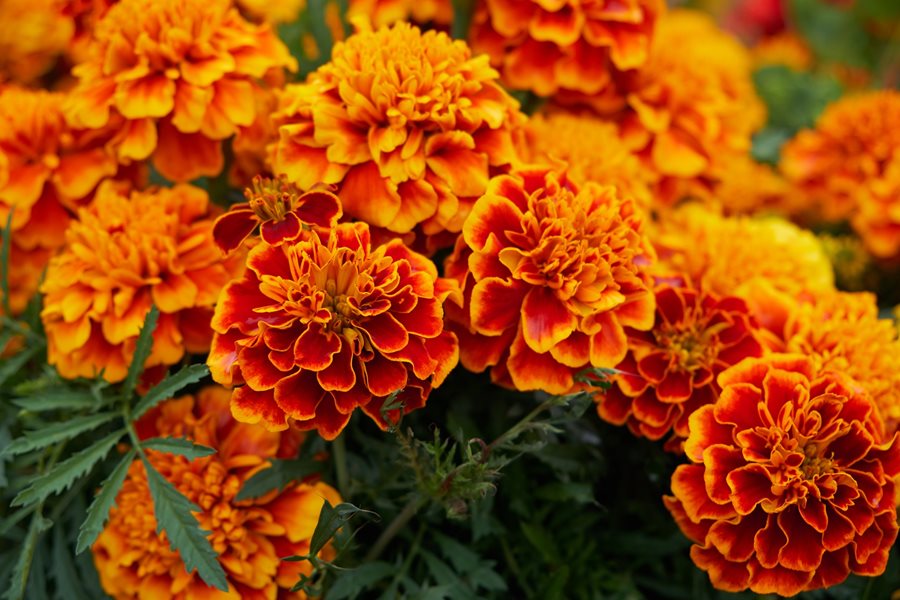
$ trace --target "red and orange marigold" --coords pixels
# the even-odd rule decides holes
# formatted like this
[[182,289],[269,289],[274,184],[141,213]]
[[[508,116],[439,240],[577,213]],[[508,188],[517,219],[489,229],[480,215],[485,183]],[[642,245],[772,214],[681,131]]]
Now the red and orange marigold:
[[552,96],[560,90],[595,95],[611,87],[614,72],[640,68],[647,60],[656,23],[666,6],[662,0],[481,0],[476,8],[470,36],[474,50],[488,53],[494,65],[499,69],[506,84],[513,88],[531,90],[541,96]]
[[614,368],[626,356],[627,342],[624,326],[646,331],[653,325],[654,299],[640,266],[653,260],[653,252],[642,232],[642,221],[631,200],[619,198],[614,187],[588,183],[580,190],[563,176],[547,168],[535,167],[492,178],[486,193],[476,203],[447,265],[447,273],[464,284],[465,310],[451,314],[460,340],[461,361],[465,367],[478,373],[491,366],[494,382],[521,390],[542,390],[561,395],[573,391],[575,374],[587,368]]
[[609,390],[595,394],[598,413],[603,419],[618,425],[626,424],[634,434],[656,440],[670,434],[667,447],[677,451],[688,434],[688,418],[699,407],[715,402],[721,391],[715,379],[722,371],[748,357],[760,357],[764,351],[756,322],[745,302],[737,297],[723,297],[679,283],[659,285],[655,291],[656,316],[653,328],[649,331],[626,330],[628,337],[628,356],[616,367],[620,371]]
[[222,143],[242,126],[249,126],[255,119],[254,93],[259,81],[270,69],[295,68],[295,61],[268,25],[255,25],[244,20],[228,0],[124,0],[111,8],[97,24],[87,60],[72,71],[79,80],[68,101],[67,118],[75,126],[92,129],[105,127],[113,118],[122,120],[119,131],[110,143],[119,161],[126,164],[151,158],[156,169],[165,177],[176,182],[217,175],[223,168]]
[[828,221],[849,220],[871,253],[882,258],[900,257],[900,203],[897,199],[900,192],[900,91],[886,90],[860,94],[842,99],[829,106],[821,115],[814,129],[803,131],[785,145],[781,157],[781,168],[785,174],[809,200],[811,217]]
[[427,237],[434,236],[431,247],[451,245],[474,201],[484,192],[490,174],[515,160],[511,132],[524,121],[517,104],[500,86],[486,56],[473,57],[465,43],[435,31],[423,32],[403,22],[391,28],[360,32],[334,47],[331,61],[309,75],[305,83],[286,87],[274,118],[281,137],[271,150],[272,168],[306,191],[321,182],[336,186],[345,214],[399,234],[416,230]]
[[[249,252],[246,274],[226,287],[217,305],[212,325],[216,332],[208,362],[215,381],[236,386],[231,405],[232,413],[240,422],[261,423],[269,430],[284,430],[292,422],[302,429],[316,429],[326,439],[335,439],[358,407],[382,427],[388,427],[381,410],[387,397],[398,392],[405,413],[423,406],[432,388],[440,385],[458,361],[456,336],[444,330],[442,301],[455,290],[449,281],[438,278],[434,264],[396,240],[372,249],[367,224],[342,224],[324,233],[312,232],[293,241],[274,246],[262,241]],[[389,418],[396,419],[400,412],[393,410]]]
[[213,222],[206,191],[186,185],[128,193],[119,185],[107,181],[100,186],[91,205],[81,209],[65,234],[66,246],[51,260],[41,291],[45,294],[42,318],[48,339],[48,360],[66,378],[101,376],[112,383],[124,379],[136,341],[151,304],[161,311],[151,352],[145,367],[176,364],[186,352],[206,352],[212,339],[210,323],[214,304],[224,285],[241,271],[241,255],[225,261],[212,239]]
[[[310,575],[311,566],[307,561],[289,562],[281,560],[287,556],[307,554],[321,508],[326,500],[333,505],[342,501],[337,491],[323,483],[310,480],[294,483],[256,498],[237,501],[236,497],[246,480],[266,467],[270,459],[296,455],[297,432],[276,433],[236,422],[228,416],[229,390],[209,386],[197,394],[166,402],[137,423],[141,437],[171,436],[184,437],[217,450],[213,455],[190,460],[182,456],[147,450],[149,463],[201,510],[193,513],[214,548],[227,579],[228,593],[218,592],[207,586],[196,573],[187,573],[179,554],[171,548],[166,533],[159,534],[145,468],[139,459],[131,465],[108,522],[91,550],[104,592],[118,600],[144,598],[171,598],[179,600],[196,600],[212,598],[265,598],[282,600],[307,598],[304,593],[290,593],[302,573]],[[329,561],[335,553],[329,544],[322,550],[321,557]]]
[[690,554],[696,565],[708,573],[714,586],[727,591],[751,590],[761,594],[776,593],[784,596],[841,583],[849,574],[876,575],[883,573],[897,530],[895,479],[900,475],[900,449],[896,439],[886,438],[876,409],[855,383],[836,372],[816,372],[813,362],[802,355],[778,354],[759,359],[747,359],[718,376],[722,392],[717,404],[701,407],[691,417],[685,451],[692,464],[678,466],[672,478],[672,495],[663,499],[684,533],[694,542]]

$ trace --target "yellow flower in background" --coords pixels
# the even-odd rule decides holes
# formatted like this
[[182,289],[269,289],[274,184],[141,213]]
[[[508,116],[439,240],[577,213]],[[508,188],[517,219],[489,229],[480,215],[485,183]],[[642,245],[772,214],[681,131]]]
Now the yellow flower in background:
[[309,75],[305,83],[286,87],[274,118],[280,137],[270,150],[273,172],[283,174],[305,191],[321,182],[336,186],[345,214],[400,235],[416,230],[431,250],[452,245],[476,199],[482,194],[492,173],[506,168],[515,158],[512,133],[524,120],[515,101],[500,87],[486,56],[474,57],[465,43],[435,31],[424,32],[405,23],[373,31],[363,31],[334,46],[331,61]]
[[110,145],[121,163],[149,160],[162,175],[173,181],[186,181],[202,176],[216,176],[223,168],[222,142],[255,121],[256,102],[254,96],[259,80],[273,69],[296,69],[296,62],[268,25],[249,24],[227,0],[125,0],[112,7],[97,25],[87,60],[72,70],[78,81],[69,98],[66,117],[75,127],[96,129],[105,127],[111,119],[122,118],[124,122]]
[[350,0],[347,13],[347,21],[365,17],[376,28],[404,21],[411,21],[422,25],[431,24],[439,26],[448,27],[452,24],[454,16],[453,0]]

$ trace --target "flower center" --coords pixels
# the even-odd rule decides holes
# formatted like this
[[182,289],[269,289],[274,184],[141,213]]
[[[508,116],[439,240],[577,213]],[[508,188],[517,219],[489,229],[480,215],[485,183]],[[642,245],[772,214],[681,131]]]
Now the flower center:
[[803,449],[805,457],[801,463],[799,468],[805,479],[810,479],[833,472],[835,461],[831,458],[827,458],[822,456],[818,456],[818,446],[814,443],[808,443]]
[[261,221],[282,221],[287,213],[291,212],[296,206],[300,192],[284,178],[273,179],[256,176],[252,182],[252,187],[245,189],[244,194],[251,209]]

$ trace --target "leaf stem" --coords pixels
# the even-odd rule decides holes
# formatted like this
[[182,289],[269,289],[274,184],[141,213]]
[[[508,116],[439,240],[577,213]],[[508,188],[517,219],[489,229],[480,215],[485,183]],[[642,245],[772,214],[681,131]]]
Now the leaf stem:
[[401,511],[381,534],[364,558],[364,562],[368,563],[376,560],[391,541],[408,523],[426,503],[426,498],[419,494],[415,494]]
[[546,410],[555,405],[559,404],[560,401],[558,397],[550,397],[545,400],[513,426],[486,446],[483,454],[488,454],[495,448],[516,437],[535,419]]

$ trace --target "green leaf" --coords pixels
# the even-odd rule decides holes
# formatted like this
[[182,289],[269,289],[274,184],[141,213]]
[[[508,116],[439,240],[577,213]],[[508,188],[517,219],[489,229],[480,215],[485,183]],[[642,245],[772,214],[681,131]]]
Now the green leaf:
[[842,88],[839,82],[832,77],[797,71],[782,65],[772,65],[761,68],[754,72],[753,78],[757,92],[766,105],[768,116],[767,127],[779,130],[784,130],[791,135],[803,128],[812,127],[826,106],[841,96]]
[[794,132],[792,129],[780,127],[765,127],[754,134],[752,141],[751,155],[753,159],[759,162],[773,165],[777,165],[780,159],[780,154],[782,146],[791,138]]
[[173,375],[167,375],[159,384],[155,386],[143,397],[139,401],[132,412],[132,416],[134,420],[138,419],[160,402],[168,399],[185,387],[203,379],[210,372],[205,364],[194,364],[183,368]]
[[[8,426],[5,423],[0,426],[0,447],[7,448],[12,440]],[[0,489],[7,487],[9,483],[6,474],[6,462],[1,452],[0,455]]]
[[271,461],[271,466],[261,470],[256,473],[246,481],[236,497],[237,501],[259,498],[273,490],[283,490],[288,484],[302,479],[321,470],[322,462],[309,458],[296,460],[286,460],[276,459]]
[[520,525],[522,531],[528,540],[548,564],[555,565],[560,555],[553,538],[547,531],[538,525],[522,522]]
[[136,454],[135,448],[131,450],[124,455],[115,468],[104,481],[100,490],[96,495],[87,511],[86,517],[79,529],[76,552],[77,555],[91,546],[102,531],[110,510],[115,503],[115,499],[125,480],[130,466]]
[[50,390],[30,396],[13,399],[13,404],[31,412],[38,412],[61,409],[72,410],[79,410],[93,408],[98,405],[90,392],[75,391],[62,389],[63,390]]
[[23,436],[12,442],[0,455],[13,456],[49,446],[58,442],[74,438],[82,433],[95,429],[101,425],[114,419],[119,415],[115,413],[99,413],[99,414],[77,417],[64,421],[45,426],[39,429],[24,432]]
[[315,556],[321,551],[332,537],[355,515],[373,516],[378,517],[375,513],[361,509],[349,503],[343,503],[333,506],[325,499],[319,516],[318,521],[310,542],[309,556]]
[[8,600],[20,600],[24,597],[35,549],[40,535],[52,526],[52,521],[45,518],[40,514],[35,514],[32,518],[27,534],[22,543],[20,553],[11,577],[9,588],[4,596]]
[[[790,0],[791,23],[795,24],[797,28],[819,58],[858,67],[871,67],[873,63],[871,39],[857,15],[852,11],[831,5],[822,0]],[[884,0],[877,0],[887,4],[891,3]]]
[[202,510],[183,495],[144,458],[143,462],[146,470],[149,487],[154,503],[154,511],[157,522],[157,533],[166,532],[172,549],[179,553],[189,573],[196,570],[203,581],[209,585],[224,592],[228,592],[228,582],[224,571],[217,559],[217,555],[206,536],[210,533],[201,529],[199,523],[192,513]]
[[3,386],[10,377],[20,372],[27,362],[42,349],[42,344],[34,344],[28,346],[9,358],[0,362],[0,386]]
[[582,482],[555,482],[543,486],[537,489],[536,494],[537,497],[555,502],[562,502],[566,503],[573,502],[577,504],[592,504],[597,505],[591,484]]
[[157,306],[151,306],[140,331],[132,358],[123,387],[123,395],[127,402],[130,402],[131,397],[137,385],[138,379],[143,371],[144,365],[151,352],[153,343],[153,334],[157,325],[159,314]]
[[6,222],[2,232],[2,240],[0,240],[0,294],[2,294],[2,302],[3,314],[8,315],[13,315],[10,307],[9,286],[9,264],[12,235],[10,233],[15,210],[15,206],[10,206]]
[[185,457],[190,460],[211,455],[216,453],[216,449],[194,443],[186,438],[172,437],[167,437],[163,438],[152,438],[142,442],[142,446],[146,449],[151,449],[172,454],[177,454]]
[[29,487],[21,491],[13,500],[10,506],[21,506],[39,502],[68,488],[78,479],[86,474],[101,460],[105,457],[122,436],[124,430],[118,430],[90,446],[74,454],[64,461],[56,464],[51,470],[34,481]]
[[52,562],[51,569],[56,585],[55,599],[64,600],[90,600],[81,583],[74,564],[70,548],[65,540],[63,528],[58,524],[53,530]]
[[343,571],[329,588],[327,596],[328,600],[342,600],[346,598],[354,598],[361,593],[366,591],[368,587],[396,573],[396,566],[382,561],[376,561],[363,564],[354,569]]

